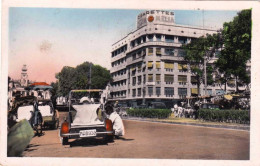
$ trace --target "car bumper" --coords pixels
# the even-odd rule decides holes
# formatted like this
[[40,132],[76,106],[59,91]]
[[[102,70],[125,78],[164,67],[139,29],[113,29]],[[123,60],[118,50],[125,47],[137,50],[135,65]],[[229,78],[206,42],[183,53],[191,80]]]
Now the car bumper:
[[96,131],[96,135],[94,136],[87,136],[90,137],[100,137],[108,135],[113,135],[114,133],[114,131],[107,131],[106,128],[100,125],[101,126],[92,126],[88,125],[90,126],[79,126],[75,127],[75,126],[70,129],[69,133],[61,133],[60,131],[60,135],[61,137],[76,138],[83,138],[85,137],[80,137],[80,131],[85,130],[91,130],[95,129]]
[[[65,137],[74,138],[75,137],[76,138],[80,138],[80,134],[78,133],[68,133],[64,134],[60,134],[61,137]],[[89,136],[92,137],[96,137],[108,135],[112,135],[115,133],[112,131],[107,131],[103,132],[96,132],[96,136]]]

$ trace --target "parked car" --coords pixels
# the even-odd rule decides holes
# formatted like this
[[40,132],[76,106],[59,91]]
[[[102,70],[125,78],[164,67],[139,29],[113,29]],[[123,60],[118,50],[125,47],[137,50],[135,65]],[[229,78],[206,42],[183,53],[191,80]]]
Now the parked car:
[[204,103],[202,104],[201,104],[200,108],[205,109],[219,109],[219,105],[211,103]]
[[36,135],[38,135],[38,136],[42,134],[42,123],[43,121],[41,113],[38,108],[38,104],[37,99],[35,96],[27,96],[23,97],[20,97],[15,99],[14,104],[14,106],[12,110],[8,112],[8,127],[10,128],[16,123],[24,119],[28,120],[28,121],[33,129],[36,131]]
[[60,129],[60,137],[63,145],[65,145],[69,144],[69,139],[73,139],[94,137],[102,137],[108,142],[109,142],[113,141],[114,137],[113,125],[111,121],[103,113],[102,109],[102,105],[91,102],[89,97],[89,102],[86,101],[88,97],[86,97],[86,100],[82,101],[79,103],[72,103],[70,100],[71,99],[75,96],[79,96],[81,95],[74,95],[78,93],[83,94],[83,93],[87,94],[84,96],[90,96],[90,93],[99,93],[102,91],[100,90],[95,89],[91,90],[92,89],[88,90],[71,90],[69,94],[69,108],[68,116],[62,123]]
[[152,102],[149,107],[149,108],[158,109],[166,109],[166,107],[165,103],[161,102]]
[[57,129],[59,125],[59,115],[58,111],[54,109],[53,104],[51,100],[45,99],[47,100],[40,100],[38,101],[39,105],[38,103],[38,108],[41,113],[43,120],[43,127],[47,127],[53,129]]

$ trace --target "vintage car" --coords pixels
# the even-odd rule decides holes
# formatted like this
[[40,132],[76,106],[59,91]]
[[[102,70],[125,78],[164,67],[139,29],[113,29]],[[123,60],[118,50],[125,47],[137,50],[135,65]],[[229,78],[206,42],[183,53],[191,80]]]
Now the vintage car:
[[47,127],[53,129],[57,129],[59,125],[59,115],[58,111],[54,109],[52,101],[48,99],[43,99],[45,100],[39,100],[38,103],[38,108],[41,113],[43,120],[43,127]]
[[41,113],[38,108],[38,105],[37,98],[33,96],[27,96],[23,97],[20,97],[15,99],[14,103],[14,107],[8,112],[8,127],[10,128],[16,123],[24,119],[26,119],[30,124],[32,128],[36,131],[36,135],[38,135],[38,136],[42,134],[42,117]]
[[[111,142],[114,138],[114,134],[112,122],[107,118],[103,112],[101,104],[97,104],[94,100],[91,100],[90,93],[99,93],[102,91],[94,88],[89,90],[71,90],[69,94],[69,109],[68,115],[65,119],[61,124],[60,131],[60,137],[63,145],[69,144],[69,139],[87,138],[92,137],[100,137],[104,138],[107,142]],[[78,102],[72,102],[70,99],[74,99],[80,96],[82,100],[73,100]],[[84,94],[83,96],[82,98],[82,94]]]

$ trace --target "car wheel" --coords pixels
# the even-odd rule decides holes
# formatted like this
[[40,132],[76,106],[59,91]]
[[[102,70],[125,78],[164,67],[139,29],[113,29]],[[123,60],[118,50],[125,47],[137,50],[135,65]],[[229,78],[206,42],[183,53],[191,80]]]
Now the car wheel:
[[105,141],[109,143],[114,142],[114,135],[108,135],[105,137]]
[[69,144],[68,139],[67,137],[63,137],[61,138],[62,140],[62,145],[68,145]]

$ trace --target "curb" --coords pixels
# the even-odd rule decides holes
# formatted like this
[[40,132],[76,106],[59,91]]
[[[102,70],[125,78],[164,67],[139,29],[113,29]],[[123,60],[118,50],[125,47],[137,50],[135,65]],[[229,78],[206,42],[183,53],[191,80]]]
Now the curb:
[[121,119],[126,120],[135,120],[140,121],[155,122],[160,123],[173,124],[186,125],[195,126],[208,127],[219,128],[228,129],[241,130],[250,131],[250,127],[249,125],[247,126],[241,126],[229,125],[231,126],[225,125],[219,125],[203,124],[191,123],[179,122],[175,122],[165,121],[155,120],[140,118],[126,118],[124,117]]

